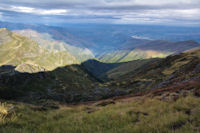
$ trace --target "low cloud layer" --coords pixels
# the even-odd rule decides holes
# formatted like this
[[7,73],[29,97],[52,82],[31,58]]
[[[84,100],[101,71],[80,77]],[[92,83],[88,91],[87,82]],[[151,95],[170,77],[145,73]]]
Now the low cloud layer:
[[94,0],[58,0],[54,1],[50,0],[6,0],[0,0],[0,21],[11,21],[33,23],[44,23],[48,24],[55,23],[105,23],[128,24],[157,24],[180,25],[200,25],[200,0],[169,0],[165,1],[157,0]]

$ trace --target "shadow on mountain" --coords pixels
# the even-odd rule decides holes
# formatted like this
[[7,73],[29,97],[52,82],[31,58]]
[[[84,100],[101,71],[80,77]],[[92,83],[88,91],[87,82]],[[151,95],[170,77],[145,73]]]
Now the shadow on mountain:
[[152,40],[154,41],[150,41],[145,44],[142,45],[142,44],[135,48],[137,48],[141,50],[151,50],[161,52],[161,51],[163,52],[167,52],[180,53],[190,49],[196,48],[200,47],[200,44],[198,42],[191,40],[183,41],[173,42],[162,40]]
[[[71,65],[63,67],[59,67],[52,71],[48,71],[33,73],[27,73],[16,71],[14,66],[9,65],[5,65],[0,67],[0,99],[16,100],[30,103],[37,100],[46,99],[50,99],[61,102],[79,102],[97,100],[111,97],[115,96],[128,94],[128,91],[114,88],[109,88],[100,85],[102,81],[94,76],[95,74],[88,70],[88,69],[90,62],[100,64],[99,68],[96,70],[101,70],[98,72],[102,73],[110,69],[119,65],[119,64],[102,63],[94,60],[89,60],[79,65]],[[94,70],[95,68],[91,69]]]
[[[199,81],[200,63],[200,59],[199,50],[194,50],[189,52],[176,55],[171,55],[166,58],[162,59],[157,58],[144,60],[139,60],[123,63],[105,63],[99,62],[95,60],[89,60],[79,65],[71,65],[63,67],[59,67],[52,71],[33,73],[23,73],[15,70],[15,66],[8,66],[10,65],[0,67],[0,98],[5,99],[9,99],[21,101],[25,102],[29,102],[37,101],[43,99],[49,99],[57,101],[67,103],[76,102],[93,101],[112,97],[117,96],[126,95],[132,93],[142,92],[148,90],[164,88],[170,88],[170,86],[179,84],[181,85],[186,83],[190,86],[195,82]],[[190,87],[194,89],[194,86]]]
[[126,62],[120,63],[107,63],[101,62],[93,59],[89,59],[91,60],[88,60],[82,63],[81,65],[84,66],[84,67],[87,71],[89,73],[95,77],[100,81],[103,82],[111,80],[108,76],[107,73],[108,72],[113,69],[121,65],[126,64]]
[[57,68],[55,70],[46,72],[30,73],[23,73],[15,70],[15,66],[11,66],[7,65],[8,66],[1,66],[0,69],[0,97],[4,99],[16,99],[20,97],[22,97],[26,99],[36,99],[47,98],[54,99],[60,101],[81,101],[79,100],[83,97],[78,95],[80,94],[84,94],[95,87],[98,82],[92,75],[88,74],[84,68],[80,65],[73,65]]

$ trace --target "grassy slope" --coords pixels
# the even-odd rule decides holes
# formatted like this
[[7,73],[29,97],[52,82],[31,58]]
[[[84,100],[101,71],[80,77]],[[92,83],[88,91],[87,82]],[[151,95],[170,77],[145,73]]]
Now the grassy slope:
[[181,54],[170,56],[166,58],[159,61],[152,62],[145,64],[137,69],[133,71],[121,76],[115,81],[108,83],[109,85],[114,86],[112,85],[117,86],[125,88],[131,88],[134,90],[157,88],[172,84],[172,83],[181,82],[185,80],[190,80],[193,78],[200,76],[199,70],[200,54],[200,50],[191,50],[193,51],[186,52]]
[[155,62],[161,60],[157,58],[152,58],[154,59],[150,59],[138,60],[132,61],[120,64],[119,66],[113,68],[106,72],[106,74],[109,80],[110,79],[115,79],[113,80],[117,79],[122,76],[134,71],[138,69],[144,65],[149,63],[151,62]]
[[0,96],[1,98],[10,99],[16,99],[25,101],[30,102],[43,98],[47,98],[65,102],[91,100],[90,96],[94,99],[95,97],[92,96],[92,90],[96,87],[95,84],[97,84],[96,80],[85,71],[85,69],[78,65],[73,65],[69,66],[58,68],[52,71],[47,72],[33,73],[22,73],[16,72],[11,69],[6,70],[2,68],[0,68],[1,75],[0,80]]
[[85,49],[73,46],[66,43],[62,41],[56,40],[49,34],[47,33],[40,33],[36,31],[29,29],[24,29],[26,30],[13,31],[21,35],[26,36],[32,39],[37,42],[40,46],[51,51],[56,51],[54,50],[61,51],[66,51],[72,55],[77,59],[82,62],[87,60],[90,59],[94,58],[94,56],[90,50],[86,48]]
[[[0,29],[0,38],[1,42],[0,47],[0,90],[1,92],[0,97],[7,98],[15,98],[23,96],[31,102],[31,97],[36,99],[40,99],[40,97],[45,97],[63,101],[78,101],[84,97],[85,93],[89,93],[89,92],[96,82],[96,80],[86,72],[86,71],[73,56],[68,53],[64,51],[55,52],[51,52],[47,50],[42,48],[35,42],[30,39],[13,33],[6,29]],[[2,40],[6,37],[9,40]],[[6,64],[8,66],[2,66]],[[27,71],[29,73],[23,73]]]
[[[124,62],[141,59],[159,58],[163,58],[168,56],[169,55],[182,52],[186,50],[189,50],[195,48],[200,47],[200,44],[194,41],[190,41],[174,42],[164,41],[160,40],[157,40],[153,41],[148,41],[132,48],[130,49],[124,50],[120,50],[108,53],[105,54],[100,56],[99,58],[101,61],[113,63],[120,62]],[[126,48],[125,46],[124,48]]]
[[154,58],[152,59],[137,60],[133,61],[120,63],[106,63],[96,60],[89,60],[85,62],[82,63],[82,64],[87,70],[89,72],[100,80],[106,82],[108,81],[117,79],[123,75],[134,71],[146,64],[153,62],[155,62],[160,60],[162,59]]
[[25,37],[15,34],[14,34],[6,29],[4,29],[0,31],[0,36],[3,36],[3,37],[0,38],[4,38],[3,34],[7,34],[5,36],[11,38],[9,41],[2,43],[1,42],[0,49],[0,65],[5,65],[9,64],[10,65],[17,66],[21,64],[27,64],[35,66],[39,66],[42,67],[47,70],[52,70],[60,66],[64,66],[74,64],[78,64],[79,62],[73,56],[66,52],[49,52],[49,51],[42,48],[35,42]]
[[121,62],[125,62],[141,59],[158,58],[163,58],[173,53],[171,52],[163,52],[152,50],[145,50],[135,49],[130,51],[126,50],[122,50],[109,53],[103,55],[99,57],[98,57],[101,61],[106,62],[112,63]]
[[100,80],[102,81],[106,81],[110,79],[109,78],[107,74],[106,73],[111,70],[123,64],[124,63],[104,63],[97,60],[89,60],[87,61],[82,63],[82,64],[87,70],[89,72]]
[[104,102],[87,105],[70,106],[66,106],[60,105],[60,109],[51,109],[47,110],[43,107],[30,105],[26,105],[21,103],[14,103],[16,106],[14,114],[3,118],[0,117],[0,132],[3,133],[15,132],[16,133],[29,133],[33,132],[48,133],[58,133],[62,132],[79,133],[123,133],[121,132],[130,133],[158,132],[167,133],[196,133],[200,131],[199,127],[200,117],[200,98],[189,95],[189,96],[180,98],[176,101],[172,101],[168,102],[158,100],[155,98],[141,98],[139,97],[115,101],[115,102],[106,106],[99,106],[104,104],[102,103]]

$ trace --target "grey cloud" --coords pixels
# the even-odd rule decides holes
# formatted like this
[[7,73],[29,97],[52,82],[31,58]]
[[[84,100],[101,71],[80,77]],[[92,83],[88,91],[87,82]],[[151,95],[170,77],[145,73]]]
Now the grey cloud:
[[9,20],[28,21],[32,18],[31,20],[40,18],[41,21],[70,22],[84,22],[88,21],[100,23],[102,22],[113,23],[136,23],[134,22],[143,23],[177,23],[194,24],[199,24],[200,18],[199,11],[200,13],[200,0],[169,0],[165,1],[157,0],[94,0],[53,0],[6,0],[0,0],[0,9],[1,15],[0,20],[3,18]]

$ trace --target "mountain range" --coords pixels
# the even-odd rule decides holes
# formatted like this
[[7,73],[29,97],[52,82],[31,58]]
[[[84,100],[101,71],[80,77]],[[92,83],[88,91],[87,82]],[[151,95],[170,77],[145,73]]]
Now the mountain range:
[[[119,95],[124,95],[137,90],[144,90],[148,88],[154,88],[163,82],[169,77],[172,77],[173,73],[177,71],[185,72],[180,68],[188,63],[191,64],[195,60],[199,61],[198,50],[195,53],[195,58],[190,57],[190,53],[180,54],[182,52],[193,49],[198,49],[199,44],[194,41],[171,42],[169,41],[136,40],[132,40],[138,42],[138,45],[134,47],[127,47],[128,54],[122,58],[119,53],[123,53],[123,50],[117,51],[115,56],[111,56],[116,59],[121,57],[121,60],[113,60],[113,58],[109,57],[109,61],[101,59],[97,60],[96,61],[92,55],[90,60],[84,61],[82,59],[84,53],[73,56],[64,46],[71,47],[63,42],[54,41],[49,34],[42,34],[32,30],[15,31],[15,33],[4,28],[0,30],[0,37],[1,43],[0,48],[1,54],[0,58],[1,70],[1,82],[3,98],[18,97],[22,97],[26,96],[31,97],[35,97],[32,95],[39,95],[36,97],[47,97],[56,100],[63,99],[60,101],[81,101],[94,100]],[[7,97],[7,92],[15,92],[11,94],[18,94],[17,96],[9,95]],[[26,35],[26,37],[18,34],[17,33]],[[166,52],[166,55],[159,55]],[[72,52],[77,47],[73,47]],[[77,51],[82,51],[78,47]],[[172,55],[165,59],[167,55]],[[160,54],[156,52],[160,50]],[[193,73],[193,69],[189,70]],[[112,63],[105,63],[107,62],[114,62]],[[157,57],[159,57],[165,58],[163,59]],[[187,72],[186,75],[190,75]]]
[[72,48],[76,47],[76,49],[79,48],[79,51],[83,51],[84,54],[86,50],[89,55],[86,54],[86,57],[91,56],[99,57],[104,54],[113,52],[121,50],[131,50],[140,44],[145,42],[150,43],[149,41],[155,41],[159,40],[163,41],[167,40],[170,42],[177,42],[191,40],[198,42],[200,42],[199,38],[200,32],[199,27],[182,27],[168,26],[134,25],[125,25],[93,24],[64,24],[59,27],[45,25],[33,24],[20,24],[16,23],[0,22],[0,28],[7,28],[13,31],[17,31],[29,37],[31,32],[35,32],[32,35],[32,40],[34,37],[36,42],[37,40],[39,44],[47,47],[48,44],[42,44],[41,38],[43,40],[55,42],[58,45],[56,49],[63,49],[62,45],[66,45],[64,46],[72,55],[76,56],[76,53],[73,52]]
[[[8,28],[18,26],[10,30],[6,28],[0,29],[0,98],[2,103],[0,103],[0,132],[4,133],[11,132],[92,132],[146,132],[199,132],[200,108],[200,45],[197,40],[182,41],[162,40],[152,40],[152,38],[137,36],[128,36],[117,32],[105,37],[105,41],[101,36],[105,30],[105,35],[112,32],[101,28],[91,37],[90,27],[88,32],[77,35],[81,30],[74,29],[73,34],[64,28],[46,27],[36,25],[10,24],[6,23]],[[113,38],[116,39],[111,45],[106,46]]]

